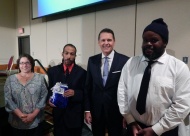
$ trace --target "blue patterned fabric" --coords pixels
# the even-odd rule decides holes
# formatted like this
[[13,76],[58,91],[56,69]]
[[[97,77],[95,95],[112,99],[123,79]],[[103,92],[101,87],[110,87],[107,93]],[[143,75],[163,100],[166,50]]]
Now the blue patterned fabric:
[[[9,111],[9,118],[8,120],[11,125],[12,126],[19,129],[29,129],[37,127],[39,122],[40,123],[43,119],[43,108],[45,107],[46,103],[46,99],[48,91],[47,90],[44,80],[44,76],[40,74],[35,73],[32,79],[30,80],[24,85],[20,83],[16,76],[16,74],[8,77],[5,83],[4,89],[5,103],[5,108],[8,113]],[[21,119],[14,114],[13,113],[14,110],[17,109],[17,108],[21,110],[21,112],[28,114],[33,112],[36,109],[40,109],[40,111],[32,123],[27,124],[23,122],[22,121]]]

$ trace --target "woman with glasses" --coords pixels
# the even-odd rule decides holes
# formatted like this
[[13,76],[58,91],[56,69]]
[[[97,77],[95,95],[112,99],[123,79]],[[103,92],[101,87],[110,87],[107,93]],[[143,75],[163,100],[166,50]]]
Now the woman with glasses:
[[6,111],[9,113],[9,117],[8,121],[10,124],[12,128],[12,132],[14,136],[40,136],[42,135],[41,130],[41,125],[39,125],[43,118],[43,108],[45,107],[47,94],[48,92],[45,84],[43,75],[35,73],[34,72],[34,67],[35,65],[34,60],[31,56],[27,54],[22,54],[17,61],[17,65],[19,69],[19,73],[9,76],[6,81],[4,88],[5,106]]

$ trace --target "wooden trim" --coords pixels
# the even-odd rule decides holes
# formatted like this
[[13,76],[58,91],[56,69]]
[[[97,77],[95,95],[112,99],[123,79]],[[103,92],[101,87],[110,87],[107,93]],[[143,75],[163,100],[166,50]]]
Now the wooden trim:
[[[42,74],[46,74],[44,70],[39,66],[35,66],[34,68],[34,72]],[[47,70],[48,70],[48,68],[44,68]]]
[[[0,70],[7,70],[7,68],[8,64],[1,64],[0,66]],[[13,64],[12,69],[12,70],[17,69],[17,65],[15,64]]]

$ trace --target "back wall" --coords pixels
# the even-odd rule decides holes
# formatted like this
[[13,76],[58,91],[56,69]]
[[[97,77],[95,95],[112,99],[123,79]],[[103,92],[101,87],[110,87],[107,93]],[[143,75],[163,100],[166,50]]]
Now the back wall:
[[[35,59],[39,59],[46,68],[50,62],[54,61],[57,63],[61,62],[62,57],[61,55],[64,44],[70,43],[74,44],[78,49],[76,62],[83,65],[84,67],[87,65],[88,57],[101,52],[97,43],[97,37],[100,30],[106,27],[111,28],[115,33],[116,39],[116,43],[115,50],[126,55],[131,56],[137,55],[141,53],[142,33],[144,28],[153,20],[160,17],[164,18],[164,20],[168,25],[170,34],[167,49],[169,53],[182,60],[182,57],[189,57],[190,54],[188,45],[190,42],[189,34],[190,36],[190,17],[189,19],[190,7],[189,9],[190,1],[188,0],[154,0],[147,2],[138,3],[137,5],[134,4],[121,7],[94,12],[75,16],[48,21],[44,18],[42,18],[31,20],[31,11],[30,0],[17,0],[15,6],[16,4],[16,28],[14,28],[15,32],[10,35],[16,35],[16,39],[21,36],[29,35],[30,37],[31,54]],[[18,57],[17,49],[18,43],[13,38],[9,41],[13,42],[14,44],[7,48],[12,48],[16,52],[14,56]],[[24,34],[18,34],[17,28],[22,27],[26,30]],[[0,40],[2,40],[2,36],[0,36]],[[3,52],[1,49],[0,54]]]

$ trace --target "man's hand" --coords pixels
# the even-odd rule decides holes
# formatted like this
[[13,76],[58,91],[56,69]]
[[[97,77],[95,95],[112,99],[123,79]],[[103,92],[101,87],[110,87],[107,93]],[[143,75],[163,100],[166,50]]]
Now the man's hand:
[[69,97],[74,96],[74,90],[70,89],[66,90],[64,93],[64,97]]
[[123,120],[123,128],[126,128],[127,127],[127,123],[124,117]]
[[143,129],[139,130],[139,133],[138,131],[137,135],[150,136],[157,136],[157,135],[153,130],[151,127],[150,127]]
[[138,135],[138,132],[143,129],[136,123],[138,122],[133,122],[129,124],[129,128],[128,128],[130,132],[130,135],[133,136],[140,136],[142,135]]
[[52,103],[51,102],[51,97],[48,102],[51,107],[57,107]]
[[85,119],[86,123],[91,125],[92,120],[91,113],[89,112],[85,112]]

